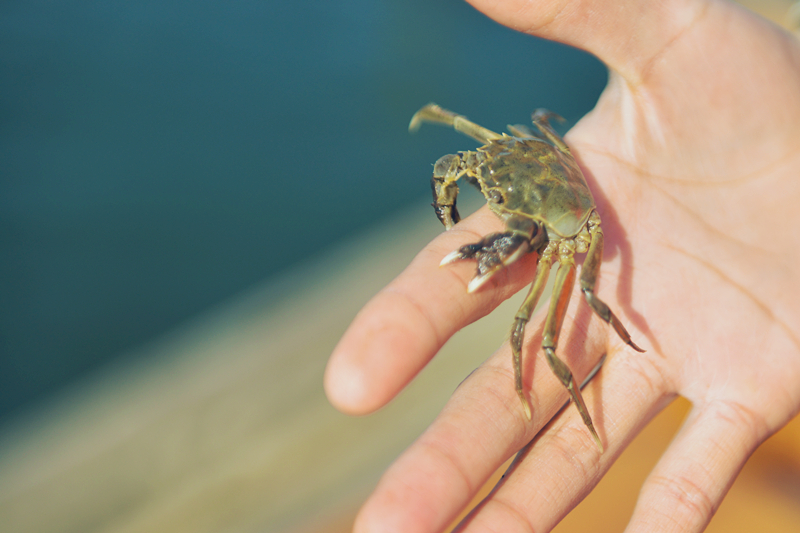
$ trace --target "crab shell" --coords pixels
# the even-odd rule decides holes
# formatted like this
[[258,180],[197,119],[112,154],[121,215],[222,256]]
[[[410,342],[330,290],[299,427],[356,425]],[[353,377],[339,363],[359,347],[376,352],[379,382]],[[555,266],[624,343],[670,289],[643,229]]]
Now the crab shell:
[[574,237],[584,228],[596,204],[580,169],[570,154],[562,152],[544,140],[503,135],[500,139],[493,140],[476,151],[475,165],[466,179],[474,178],[488,202],[489,207],[507,224],[517,217],[532,219],[546,229],[549,241]]

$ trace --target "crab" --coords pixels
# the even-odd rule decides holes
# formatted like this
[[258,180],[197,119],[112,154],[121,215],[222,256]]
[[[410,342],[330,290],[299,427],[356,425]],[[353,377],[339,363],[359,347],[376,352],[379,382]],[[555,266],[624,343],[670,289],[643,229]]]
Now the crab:
[[521,401],[526,419],[531,420],[531,408],[523,387],[522,364],[522,346],[526,327],[545,287],[553,263],[559,263],[544,327],[541,347],[552,371],[568,391],[593,439],[603,449],[580,390],[569,367],[556,354],[559,337],[574,285],[576,273],[575,253],[586,253],[579,280],[581,290],[588,305],[600,318],[611,326],[625,343],[638,352],[644,351],[632,341],[630,335],[617,317],[594,292],[602,258],[604,237],[593,196],[579,167],[566,144],[550,125],[550,118],[562,119],[558,115],[543,109],[536,110],[531,118],[541,135],[522,125],[507,126],[512,135],[495,133],[435,104],[427,104],[413,116],[408,129],[414,133],[423,122],[444,124],[484,144],[475,151],[466,151],[443,156],[435,163],[431,184],[436,215],[448,230],[461,219],[455,203],[459,189],[456,181],[462,177],[481,191],[491,209],[505,224],[506,231],[487,235],[478,242],[465,245],[444,257],[441,266],[463,260],[477,260],[477,271],[466,289],[471,293],[482,287],[499,271],[529,253],[535,252],[538,256],[535,276],[527,295],[515,316],[510,335],[516,391]]

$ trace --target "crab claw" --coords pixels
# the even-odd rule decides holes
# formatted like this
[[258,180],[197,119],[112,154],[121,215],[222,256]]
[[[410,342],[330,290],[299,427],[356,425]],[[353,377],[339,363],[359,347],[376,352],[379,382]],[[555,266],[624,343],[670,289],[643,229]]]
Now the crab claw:
[[520,233],[508,232],[490,234],[477,243],[465,245],[445,256],[441,261],[440,266],[467,259],[477,259],[477,270],[476,274],[469,283],[467,289],[469,293],[475,292],[485,284],[499,271],[505,266],[514,262],[530,250],[530,244],[528,238]]
[[522,241],[509,255],[501,254],[484,254],[478,260],[478,266],[476,274],[468,284],[467,291],[469,293],[475,292],[479,289],[504,267],[514,262],[525,253],[529,250],[528,242],[521,237]]
[[442,259],[439,265],[440,267],[464,259],[461,255],[460,249],[454,251],[450,253]]
[[483,286],[487,282],[491,279],[496,272],[496,270],[483,275],[477,275],[468,283],[467,290],[468,293],[472,293],[475,292]]

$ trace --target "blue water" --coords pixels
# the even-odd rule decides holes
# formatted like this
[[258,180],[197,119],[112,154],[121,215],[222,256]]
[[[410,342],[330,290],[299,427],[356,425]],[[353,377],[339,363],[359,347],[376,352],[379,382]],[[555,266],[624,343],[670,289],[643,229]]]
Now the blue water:
[[358,0],[323,2],[157,0],[123,1],[6,0],[0,6],[0,423],[47,398],[75,380],[222,301],[312,256],[408,205],[429,202],[429,171],[439,155],[475,146],[469,139],[432,127],[412,137],[405,131],[412,113],[432,100],[498,131],[508,123],[526,122],[535,107],[549,107],[573,122],[594,105],[607,75],[599,61],[573,49],[521,35],[490,21],[459,0]]

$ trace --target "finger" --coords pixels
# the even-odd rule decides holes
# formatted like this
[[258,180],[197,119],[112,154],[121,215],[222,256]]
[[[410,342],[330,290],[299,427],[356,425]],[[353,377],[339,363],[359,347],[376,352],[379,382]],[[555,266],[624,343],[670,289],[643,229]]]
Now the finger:
[[757,416],[740,405],[719,401],[694,409],[678,435],[645,483],[630,523],[626,531],[630,533],[642,531],[685,532],[699,532],[704,530],[747,459],[754,450],[767,436],[766,425]]
[[571,403],[537,439],[518,456],[501,485],[462,522],[458,531],[479,531],[489,529],[508,533],[550,530],[592,490],[635,436],[674,397],[660,371],[649,356],[637,354],[626,348],[610,355],[600,373],[583,391],[587,406],[594,407],[593,418],[606,448],[604,453],[595,446],[575,407]]
[[[536,434],[564,404],[569,394],[550,370],[540,349],[541,334],[532,336],[524,347],[524,354],[538,354],[526,367],[525,389],[529,391],[534,420],[527,422],[515,391],[510,349],[506,344],[467,379],[456,391],[441,414],[428,430],[389,468],[362,509],[356,522],[355,533],[376,533],[402,531],[413,533],[431,533],[441,531],[461,511],[492,473]],[[607,329],[594,320],[587,336],[579,342],[566,343],[560,354],[570,365],[579,380],[588,374],[606,348]],[[589,456],[596,456],[598,452],[595,443],[575,411],[575,434],[581,435],[574,451],[588,449]],[[585,329],[591,315],[585,315],[572,329]]]
[[455,332],[490,312],[529,281],[535,270],[535,254],[529,254],[507,269],[500,272],[482,289],[472,294],[467,294],[467,285],[475,270],[475,262],[467,261],[439,267],[442,258],[462,245],[480,240],[484,235],[502,228],[501,222],[487,208],[483,208],[431,242],[396,279],[370,301],[356,317],[333,352],[326,371],[325,386],[330,401],[340,410],[353,414],[363,414],[373,411],[388,402],[417,374]]
[[703,14],[707,7],[707,3],[688,0],[655,1],[625,0],[614,2],[590,0],[512,0],[501,2],[490,0],[467,0],[477,9],[502,24],[522,32],[557,41],[589,51],[628,79],[638,78],[652,60],[671,42]]

